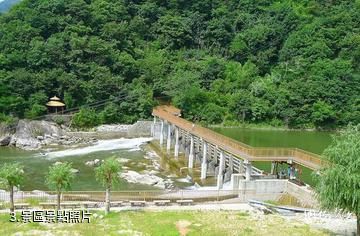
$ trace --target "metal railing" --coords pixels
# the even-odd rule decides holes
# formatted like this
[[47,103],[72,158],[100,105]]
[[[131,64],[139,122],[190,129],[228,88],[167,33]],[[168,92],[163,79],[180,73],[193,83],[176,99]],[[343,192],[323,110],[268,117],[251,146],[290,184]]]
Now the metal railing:
[[[111,201],[131,201],[138,200],[150,202],[156,200],[169,200],[174,203],[177,200],[191,199],[195,202],[203,202],[220,201],[233,198],[237,198],[239,194],[239,190],[152,190],[146,191],[111,191]],[[56,192],[50,191],[19,191],[14,193],[14,199],[15,203],[30,203],[35,205],[41,202],[56,202]],[[89,201],[100,202],[104,202],[105,198],[105,191],[70,191],[61,193],[61,201],[80,202]],[[9,192],[0,192],[0,202],[9,202],[10,200]]]
[[[122,202],[122,205],[129,206],[131,201],[143,201],[153,205],[155,200],[170,200],[170,203],[177,203],[177,200],[191,200],[196,204],[222,203],[220,204],[246,203],[249,199],[258,200],[270,200],[277,199],[285,193],[276,193],[258,192],[254,190],[175,190],[171,191],[165,190],[161,190],[157,191],[111,191],[111,203]],[[27,207],[35,208],[42,207],[46,207],[50,206],[55,207],[56,203],[56,192],[46,191],[21,191],[14,194],[14,203],[20,206],[27,203]],[[70,191],[61,193],[61,204],[69,204],[82,206],[83,204],[94,203],[99,207],[104,206],[105,198],[105,191]],[[10,208],[9,192],[0,192],[0,210]],[[230,199],[230,201],[225,201]]]
[[319,169],[326,164],[319,155],[296,148],[263,148],[253,147],[228,137],[206,128],[202,127],[172,114],[168,111],[176,111],[177,108],[169,106],[160,106],[153,109],[153,115],[165,120],[173,124],[191,134],[200,137],[207,142],[211,143],[228,152],[238,157],[246,159],[250,161],[286,161],[291,160],[298,164],[302,165],[311,169],[315,170]]

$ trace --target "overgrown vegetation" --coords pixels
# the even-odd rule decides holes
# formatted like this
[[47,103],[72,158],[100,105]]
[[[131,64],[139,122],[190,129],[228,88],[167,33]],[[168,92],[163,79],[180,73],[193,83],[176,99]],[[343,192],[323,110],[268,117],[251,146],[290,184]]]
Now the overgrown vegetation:
[[[76,107],[118,96],[120,91],[125,91],[127,97],[106,106],[97,107],[97,112],[105,111],[94,123],[129,122],[150,116],[155,97],[168,98],[183,110],[185,117],[204,123],[240,122],[255,123],[270,123],[277,126],[304,127],[333,127],[360,122],[360,78],[359,74],[360,48],[359,28],[360,10],[359,1],[340,0],[336,1],[293,0],[229,1],[165,1],[149,0],[145,1],[73,0],[25,0],[0,17],[0,114],[32,118],[43,114],[47,98],[57,94],[64,99],[68,108]],[[94,125],[84,117],[84,121],[79,121],[79,126]]]

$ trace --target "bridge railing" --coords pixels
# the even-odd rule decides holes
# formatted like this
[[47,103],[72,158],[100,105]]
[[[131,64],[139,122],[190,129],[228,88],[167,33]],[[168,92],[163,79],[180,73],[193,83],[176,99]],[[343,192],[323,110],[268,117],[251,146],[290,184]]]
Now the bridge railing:
[[263,148],[253,147],[230,138],[211,130],[194,124],[186,120],[174,115],[169,112],[175,110],[165,106],[161,106],[153,109],[153,115],[157,116],[168,121],[186,131],[220,147],[227,151],[231,152],[235,155],[244,157],[252,161],[270,161],[274,159],[286,161],[291,158],[293,161],[313,169],[317,169],[326,163],[322,161],[320,156],[297,148]]
[[203,127],[196,125],[195,124],[193,128],[193,123],[179,117],[174,116],[165,110],[160,108],[155,108],[153,112],[153,114],[166,120],[178,126],[188,132],[198,136],[209,142],[217,143],[217,140],[221,140],[222,144],[224,144],[228,146],[241,151],[247,154],[252,147],[248,145],[232,139],[228,137]]

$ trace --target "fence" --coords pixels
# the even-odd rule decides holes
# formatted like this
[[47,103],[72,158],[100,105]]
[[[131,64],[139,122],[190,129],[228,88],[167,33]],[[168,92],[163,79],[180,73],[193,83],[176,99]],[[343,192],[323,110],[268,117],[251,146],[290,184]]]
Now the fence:
[[[274,199],[274,193],[256,193],[252,191],[236,190],[177,190],[169,191],[166,190],[162,191],[111,191],[111,201],[131,201],[138,200],[150,202],[157,200],[169,200],[174,203],[178,200],[190,199],[197,203],[206,202],[218,202],[230,199],[234,199],[238,202],[246,202],[248,198],[247,196],[253,196],[254,198],[259,200]],[[14,193],[14,199],[15,203],[28,203],[35,204],[41,202],[56,202],[56,192],[46,191],[35,191],[19,191]],[[105,198],[105,191],[71,191],[61,193],[61,201],[82,202],[86,202],[90,201],[97,202],[104,202]],[[0,202],[10,202],[9,192],[0,192]]]

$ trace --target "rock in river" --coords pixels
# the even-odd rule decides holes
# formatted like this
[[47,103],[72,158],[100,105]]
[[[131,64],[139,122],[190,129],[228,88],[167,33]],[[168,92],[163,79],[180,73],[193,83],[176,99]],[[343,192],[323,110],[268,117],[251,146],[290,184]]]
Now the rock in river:
[[157,187],[164,189],[165,189],[165,184],[163,179],[157,176],[150,174],[141,174],[135,171],[129,171],[131,170],[127,171],[122,173],[120,173],[120,177],[125,179],[129,182],[132,183],[136,183],[154,186]]
[[96,166],[100,164],[100,160],[99,159],[95,159],[95,160],[85,162],[85,166],[86,165],[91,167]]
[[76,174],[80,172],[78,169],[76,169],[72,168],[71,171],[72,173]]
[[4,137],[0,137],[0,146],[5,146],[9,145],[11,140],[11,136],[6,136]]

